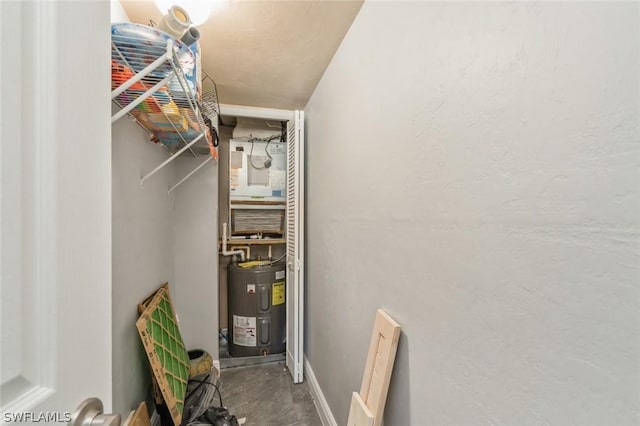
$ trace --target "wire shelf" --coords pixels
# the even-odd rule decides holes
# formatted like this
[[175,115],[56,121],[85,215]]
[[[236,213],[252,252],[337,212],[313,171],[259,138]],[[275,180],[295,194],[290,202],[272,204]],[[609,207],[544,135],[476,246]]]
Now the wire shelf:
[[212,77],[207,73],[203,71],[202,86],[202,93],[201,107],[202,113],[215,123],[217,123],[220,112],[220,109],[216,84]]
[[157,34],[163,34],[148,27],[140,26],[135,28],[141,31],[141,35],[112,33],[112,99],[122,109],[112,116],[112,122],[116,121],[127,113],[149,132],[151,140],[161,144],[173,154],[187,148],[195,157],[198,146],[207,148],[210,138],[196,99],[195,63],[193,54],[185,45],[167,37],[148,37],[150,30]]

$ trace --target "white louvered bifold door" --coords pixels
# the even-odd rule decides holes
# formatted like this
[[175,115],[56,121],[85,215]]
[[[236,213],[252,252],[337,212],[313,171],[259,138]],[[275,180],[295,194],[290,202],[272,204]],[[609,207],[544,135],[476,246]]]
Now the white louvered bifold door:
[[287,170],[287,212],[286,223],[287,271],[286,280],[287,328],[286,363],[295,383],[303,382],[303,348],[304,326],[303,322],[304,308],[304,264],[303,260],[304,250],[304,142],[304,111],[295,111],[294,118],[288,123]]

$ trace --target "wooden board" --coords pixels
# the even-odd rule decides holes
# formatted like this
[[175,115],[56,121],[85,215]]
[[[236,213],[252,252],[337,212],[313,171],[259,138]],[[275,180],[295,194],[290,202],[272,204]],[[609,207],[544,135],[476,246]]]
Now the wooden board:
[[374,417],[370,410],[357,392],[353,392],[352,397],[350,408],[349,416],[347,426],[374,426]]
[[380,308],[377,312],[362,383],[359,395],[374,416],[374,426],[379,426],[382,421],[384,409],[399,339],[401,328],[392,318]]
[[230,204],[231,204],[232,209],[234,205],[255,205],[258,209],[262,205],[286,205],[286,201],[267,201],[261,200],[258,198],[250,200],[231,200]]
[[123,426],[150,426],[150,420],[146,404],[143,400],[138,406],[136,410],[132,411],[124,422]]
[[[227,241],[227,246],[244,245],[271,245],[286,244],[286,239],[278,239],[274,238],[272,239],[232,239]],[[221,247],[222,242],[219,240],[219,244]]]
[[148,307],[153,298],[155,297],[160,289],[164,289],[168,294],[169,290],[169,286],[168,283],[169,282],[165,283],[146,298],[142,301],[138,303],[138,314],[141,315]]

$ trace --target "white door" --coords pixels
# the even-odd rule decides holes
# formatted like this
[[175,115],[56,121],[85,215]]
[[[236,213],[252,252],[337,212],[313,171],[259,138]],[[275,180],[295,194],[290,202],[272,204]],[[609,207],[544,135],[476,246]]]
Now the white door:
[[287,257],[286,293],[287,315],[287,329],[286,364],[293,378],[294,383],[299,383],[303,381],[304,295],[304,111],[294,111],[294,117],[288,124],[287,171],[287,222],[286,235]]
[[55,423],[67,421],[80,402],[89,397],[99,397],[111,410],[111,242],[110,59],[109,2],[41,1],[0,1],[0,236],[0,286],[1,400],[2,422]]

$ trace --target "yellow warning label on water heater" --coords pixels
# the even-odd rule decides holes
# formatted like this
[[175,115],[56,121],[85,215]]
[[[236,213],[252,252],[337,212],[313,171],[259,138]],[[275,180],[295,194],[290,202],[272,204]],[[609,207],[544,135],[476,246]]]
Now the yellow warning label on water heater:
[[273,283],[272,290],[272,306],[283,304],[285,303],[285,282],[283,281],[281,282],[277,282]]

